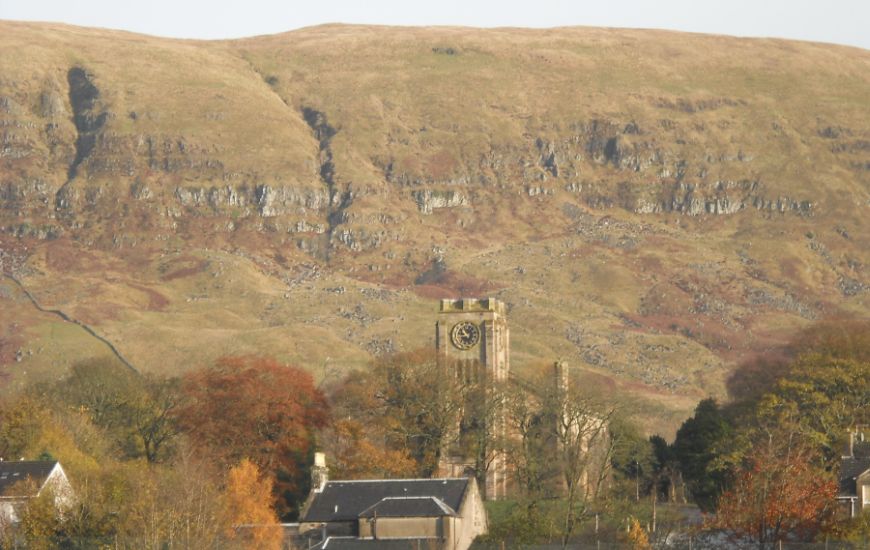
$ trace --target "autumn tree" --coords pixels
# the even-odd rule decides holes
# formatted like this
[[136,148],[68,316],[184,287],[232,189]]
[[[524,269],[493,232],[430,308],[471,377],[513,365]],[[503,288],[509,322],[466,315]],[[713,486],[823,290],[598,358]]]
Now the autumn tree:
[[638,519],[633,517],[630,520],[629,530],[627,537],[628,542],[632,550],[649,550],[651,547],[647,533],[642,527]]
[[417,475],[418,465],[411,455],[402,438],[396,436],[394,419],[385,418],[379,379],[371,371],[352,371],[329,390],[332,407],[332,423],[325,428],[322,446],[330,457],[330,473],[338,479],[386,478],[395,477],[413,477]]
[[271,506],[272,481],[260,475],[258,467],[251,461],[244,459],[230,470],[227,479],[224,498],[225,516],[225,534],[227,539],[238,542],[242,548],[253,550],[277,550],[281,548],[283,533],[277,517]]
[[92,359],[74,364],[65,378],[52,389],[51,393],[70,409],[78,409],[87,413],[95,424],[106,429],[118,429],[126,424],[126,409],[131,401],[137,398],[141,390],[141,385],[136,373],[108,359]]
[[355,418],[346,417],[337,419],[325,429],[323,440],[332,460],[329,466],[331,474],[338,479],[392,478],[411,477],[416,476],[417,464],[402,448],[389,448],[370,436],[373,430],[363,422]]
[[[84,546],[88,544],[95,546],[107,545],[114,541],[122,541],[124,532],[124,525],[128,524],[128,511],[131,504],[140,502],[141,494],[133,488],[131,481],[132,473],[140,471],[132,462],[117,462],[105,456],[98,466],[84,469],[63,464],[73,486],[75,497],[73,504],[64,514],[64,536],[70,547]],[[138,540],[143,526],[139,524],[135,533]],[[164,501],[164,507],[171,508],[172,504]]]
[[285,365],[265,356],[221,357],[213,368],[193,372],[184,377],[182,386],[186,399],[185,405],[179,410],[178,417],[194,447],[211,456],[221,465],[229,467],[249,458],[266,475],[274,478],[276,503],[280,514],[284,517],[296,512],[307,490],[307,474],[315,431],[327,425],[328,407],[324,394],[315,387],[311,375],[296,367]]
[[[356,477],[366,471],[374,475],[394,476],[403,475],[430,477],[437,474],[443,456],[460,457],[477,479],[482,488],[486,487],[487,474],[500,453],[504,438],[503,421],[503,392],[500,384],[488,379],[478,380],[476,376],[464,376],[430,350],[419,350],[380,357],[366,370],[351,373],[331,391],[335,422],[331,430],[340,437],[324,438],[339,472]],[[356,442],[355,449],[347,445],[352,439]],[[408,470],[409,459],[414,468]]]
[[455,437],[464,401],[459,387],[454,387],[454,380],[443,372],[435,354],[424,350],[410,353],[397,354],[385,357],[376,362],[372,370],[376,386],[374,394],[388,426],[388,436],[405,449],[418,465],[418,475],[428,477],[436,474],[442,451],[453,442],[450,438]]
[[216,481],[220,477],[202,458],[186,454],[176,459],[171,468],[165,468],[163,474],[159,477],[160,497],[170,514],[171,540],[177,540],[182,548],[213,548],[220,539],[220,519],[222,511],[222,501]]
[[67,523],[82,522],[81,538],[95,535],[126,548],[156,548],[177,547],[194,549],[219,547],[224,534],[221,522],[223,518],[222,493],[223,473],[212,465],[186,452],[171,465],[153,465],[143,468],[141,462],[122,462],[102,468],[99,476],[78,485],[82,494],[81,503]]
[[601,495],[602,486],[609,473],[612,453],[612,441],[609,437],[608,425],[615,412],[614,408],[578,391],[566,392],[555,392],[546,405],[555,415],[557,420],[555,434],[557,449],[556,455],[565,489],[565,508],[562,538],[563,548],[567,545],[577,525],[589,517],[592,503]]
[[839,357],[812,351],[799,356],[794,363],[788,376],[778,382],[772,394],[784,401],[794,404],[801,413],[800,417],[808,436],[814,439],[822,448],[829,459],[836,459],[842,452],[844,439],[849,430],[857,425],[870,423],[870,358]]
[[123,457],[128,458],[144,457],[147,461],[154,463],[166,460],[171,456],[179,429],[173,413],[180,405],[181,396],[178,379],[172,378],[162,378],[152,375],[141,375],[111,360],[96,359],[75,364],[66,378],[51,387],[42,390],[61,414],[81,413],[87,415],[95,425],[106,431]]
[[41,438],[46,427],[51,421],[50,414],[45,405],[38,400],[25,396],[14,399],[7,398],[0,408],[0,456],[9,459],[16,459],[27,455],[35,451],[34,446]]
[[174,414],[182,402],[179,378],[161,378],[148,375],[143,378],[143,390],[129,406],[127,419],[132,433],[134,445],[129,454],[144,456],[148,462],[159,462],[173,453],[176,436],[180,431]]
[[376,360],[367,371],[352,373],[333,393],[337,419],[356,419],[364,424],[373,443],[412,459],[416,465],[416,476],[428,477],[436,474],[442,450],[456,442],[457,429],[465,401],[465,389],[444,373],[436,355],[426,350],[391,355]]
[[841,453],[844,436],[853,426],[870,422],[870,322],[866,320],[820,322],[800,332],[781,353],[779,358],[759,358],[742,365],[733,376],[729,384],[735,402],[729,407],[733,415],[742,416],[741,423],[752,418],[757,404],[768,394],[777,395],[780,399],[794,403],[803,413],[802,418],[808,435],[821,445],[828,459],[834,459]]
[[10,532],[3,534],[9,547],[18,547],[21,540],[25,541],[27,549],[46,550],[57,547],[62,527],[59,511],[55,504],[55,498],[52,490],[44,490],[41,494],[37,494],[38,486],[34,480],[27,478],[14,484],[6,490],[4,496],[30,496],[17,511],[19,518],[18,523],[5,526]]
[[601,493],[603,484],[609,474],[614,442],[609,436],[609,425],[616,408],[605,404],[584,392],[556,382],[551,375],[539,374],[525,379],[515,378],[513,388],[506,393],[505,410],[509,431],[518,437],[506,445],[507,455],[526,500],[527,519],[533,520],[537,513],[538,502],[547,497],[560,495],[562,504],[559,520],[563,546],[568,544],[578,524],[588,518],[593,503]]
[[547,415],[540,401],[534,398],[532,389],[544,384],[539,380],[506,393],[505,406],[505,415],[509,431],[517,437],[508,438],[505,444],[506,456],[520,493],[525,501],[528,520],[532,520],[536,514],[540,501],[551,496],[556,486],[560,485],[558,463],[553,456],[556,445],[555,428],[555,421]]
[[[151,400],[164,389],[175,395],[172,379],[152,379],[155,384],[168,384],[160,390],[148,387],[149,377],[132,377],[131,387],[146,390],[127,393],[117,381],[107,381],[115,373],[108,369],[105,377],[94,369],[78,367],[75,380],[63,387],[69,378],[61,379],[60,383],[30,385],[18,395],[5,395],[0,402],[0,455],[15,459],[60,460],[73,488],[74,500],[65,502],[61,517],[56,514],[49,491],[43,491],[38,499],[31,499],[19,514],[25,520],[15,526],[4,525],[0,545],[12,547],[24,540],[31,546],[74,548],[113,546],[132,548],[161,548],[179,546],[187,548],[213,548],[218,545],[220,492],[224,474],[209,464],[209,453],[196,453],[184,447],[186,442],[172,435],[167,442],[179,452],[167,453],[163,442],[150,446],[154,453],[150,462],[143,453],[146,444],[136,445],[135,426],[146,427],[148,422],[136,423],[140,403],[126,398],[132,395],[146,396]],[[90,379],[96,383],[90,389],[85,382]]]
[[688,486],[699,505],[709,509],[720,489],[726,488],[717,505],[717,525],[754,538],[761,545],[790,536],[810,539],[820,531],[829,529],[836,486],[831,472],[835,471],[847,433],[856,426],[870,422],[870,321],[822,322],[801,332],[776,360],[761,359],[747,366],[763,368],[774,365],[763,377],[752,376],[754,370],[744,365],[732,389],[748,388],[735,396],[739,399],[722,411],[712,402],[701,402],[693,418],[684,423],[673,446]]
[[760,406],[758,423],[751,431],[752,445],[734,472],[734,480],[729,489],[721,495],[716,512],[716,526],[756,540],[761,548],[791,535],[810,542],[818,533],[826,528],[833,516],[837,486],[832,474],[823,467],[823,458],[817,447],[803,435],[798,417],[800,413],[794,405],[769,396]]
[[773,392],[778,382],[791,376],[800,356],[812,355],[838,360],[870,361],[870,319],[840,319],[820,322],[812,325],[796,334],[786,345],[770,354],[752,358],[739,366],[730,376],[727,382],[728,392],[736,406],[746,402],[751,406],[762,398],[765,394]]
[[6,396],[0,404],[0,457],[31,460],[44,459],[61,461],[66,469],[92,468],[96,465],[95,456],[108,458],[113,447],[102,430],[94,426],[86,415],[73,411],[63,415],[52,409],[52,404],[42,397],[28,394],[13,396]]
[[485,379],[468,383],[461,380],[454,380],[452,392],[462,399],[460,413],[459,430],[456,436],[456,448],[461,456],[470,457],[470,466],[481,487],[486,487],[485,482],[488,473],[496,460],[503,456],[508,437],[506,432],[505,417],[506,397],[509,391],[508,383]]

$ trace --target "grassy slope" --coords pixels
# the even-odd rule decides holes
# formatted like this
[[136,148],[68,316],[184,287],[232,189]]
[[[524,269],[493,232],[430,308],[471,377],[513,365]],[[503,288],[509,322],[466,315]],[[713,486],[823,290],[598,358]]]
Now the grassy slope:
[[[510,303],[514,369],[521,370],[560,356],[601,391],[638,396],[656,429],[674,426],[703,394],[723,395],[726,375],[742,358],[767,351],[814,318],[841,314],[868,315],[868,291],[842,292],[843,277],[868,286],[870,182],[866,142],[870,139],[870,53],[831,45],[643,31],[570,28],[545,31],[323,26],[279,35],[224,42],[177,41],[74,27],[0,22],[0,83],[6,144],[19,154],[0,157],[0,184],[44,180],[48,205],[64,181],[76,142],[65,78],[70,66],[85,66],[100,91],[98,107],[110,113],[96,150],[70,185],[81,193],[69,219],[39,205],[39,193],[4,198],[0,226],[59,225],[63,237],[47,241],[3,238],[4,249],[25,263],[18,273],[42,303],[62,309],[108,338],[141,369],[178,373],[226,353],[264,352],[306,365],[323,377],[364,365],[374,353],[431,344],[436,297],[460,294],[493,294]],[[177,188],[250,189],[262,183],[304,196],[329,193],[318,173],[323,154],[302,115],[305,107],[321,111],[336,131],[328,145],[335,165],[334,190],[355,193],[335,231],[330,259],[324,262],[325,234],[289,231],[301,221],[326,225],[333,205],[292,203],[276,215],[260,215],[254,202],[214,207],[179,203]],[[14,380],[57,375],[72,361],[103,352],[84,336],[33,310],[12,294],[1,292],[2,357]],[[758,181],[762,198],[812,202],[812,216],[744,210],[728,216],[636,213],[631,206],[677,184],[673,173],[681,164],[700,195],[715,196],[715,181]],[[593,120],[610,129],[602,133],[643,164],[638,169],[597,158],[588,143]],[[421,214],[412,193],[422,190],[464,193],[466,205]],[[424,286],[413,283],[439,257],[448,273]],[[539,143],[555,147],[559,176],[547,171]],[[148,199],[131,199],[136,184],[150,188]]]

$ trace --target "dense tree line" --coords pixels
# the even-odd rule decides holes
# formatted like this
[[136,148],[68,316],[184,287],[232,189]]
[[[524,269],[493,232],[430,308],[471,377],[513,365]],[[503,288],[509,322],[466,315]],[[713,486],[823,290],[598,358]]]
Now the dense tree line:
[[635,476],[640,493],[677,501],[683,495],[711,516],[707,526],[757,541],[762,546],[783,539],[813,540],[822,536],[850,537],[866,529],[867,519],[849,521],[839,514],[835,502],[839,464],[850,430],[870,424],[870,322],[821,323],[800,333],[777,360],[756,359],[741,366],[729,382],[730,400],[723,405],[710,398],[700,401],[692,417],[683,422],[671,444],[656,436],[630,452],[628,461],[617,466],[628,476]]
[[[3,547],[26,539],[31,547],[114,545],[129,548],[198,547],[275,548],[280,542],[279,520],[296,518],[308,493],[309,467],[315,446],[327,450],[332,478],[423,477],[435,474],[444,451],[470,457],[472,473],[483,483],[497,453],[503,452],[513,476],[513,498],[491,505],[491,541],[568,543],[589,536],[626,539],[641,545],[663,539],[677,520],[662,503],[694,503],[711,518],[706,526],[753,538],[763,544],[788,537],[809,540],[827,534],[846,536],[869,529],[868,521],[844,522],[837,519],[833,500],[839,455],[849,428],[870,422],[870,331],[866,323],[820,325],[801,334],[783,359],[743,364],[730,382],[731,399],[723,405],[710,398],[701,401],[670,443],[660,436],[646,437],[632,420],[633,409],[580,384],[558,385],[548,367],[529,370],[525,376],[483,386],[445,373],[436,356],[424,351],[382,357],[366,368],[317,385],[305,370],[264,357],[223,357],[210,366],[174,379],[140,375],[112,362],[96,360],[77,364],[59,381],[32,386],[0,403],[0,457],[58,458],[74,483],[77,499],[72,509],[58,517],[43,498],[29,504],[18,527],[3,529]],[[753,372],[774,365],[749,385]]]
[[50,495],[45,494],[27,504],[19,524],[2,529],[4,547],[26,542],[28,548],[116,546],[130,548],[215,548],[279,548],[282,536],[278,518],[293,518],[308,492],[307,471],[316,431],[326,425],[330,411],[326,399],[306,371],[263,357],[224,357],[208,368],[191,372],[180,378],[162,378],[139,375],[111,361],[95,360],[74,365],[68,375],[57,382],[36,385],[0,404],[0,456],[59,460],[70,477],[76,497],[72,508],[59,516],[52,508]]

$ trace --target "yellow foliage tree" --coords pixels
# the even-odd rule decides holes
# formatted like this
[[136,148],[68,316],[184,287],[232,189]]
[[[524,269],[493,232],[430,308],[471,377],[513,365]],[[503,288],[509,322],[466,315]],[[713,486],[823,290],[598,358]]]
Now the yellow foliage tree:
[[88,426],[86,421],[77,411],[66,411],[62,414],[57,414],[52,411],[49,404],[40,399],[27,396],[20,396],[0,404],[0,457],[8,459],[28,458],[33,459],[45,453],[62,463],[66,471],[93,471],[100,464],[95,458],[82,451],[76,440],[92,447],[100,447],[99,443],[94,440],[102,437],[94,427]]
[[373,442],[370,437],[376,430],[353,418],[336,419],[329,428],[328,435],[324,440],[334,459],[330,466],[331,474],[340,479],[392,478],[411,477],[416,476],[416,462],[402,449],[391,449]]
[[633,550],[648,550],[651,548],[647,533],[642,527],[637,519],[632,517],[630,521],[630,526],[628,536],[628,541]]
[[225,520],[225,533],[228,538],[235,541],[243,548],[248,549],[277,550],[281,548],[283,533],[277,516],[271,505],[273,500],[272,491],[272,482],[267,478],[262,477],[257,466],[248,459],[244,459],[229,471],[224,498]]
[[[54,537],[60,526],[57,509],[54,504],[54,495],[49,489],[38,496],[27,500],[27,503],[20,512],[20,523],[17,527],[27,543],[27,548],[37,550],[48,550],[55,547]],[[22,495],[36,495],[37,485],[29,479],[10,488],[11,494]]]

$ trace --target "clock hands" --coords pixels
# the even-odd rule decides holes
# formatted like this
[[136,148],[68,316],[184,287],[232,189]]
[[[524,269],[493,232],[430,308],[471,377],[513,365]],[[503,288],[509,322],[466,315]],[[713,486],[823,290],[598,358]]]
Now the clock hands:
[[451,335],[453,343],[458,349],[469,349],[477,344],[480,338],[480,332],[477,326],[467,321],[459,323],[452,328]]

